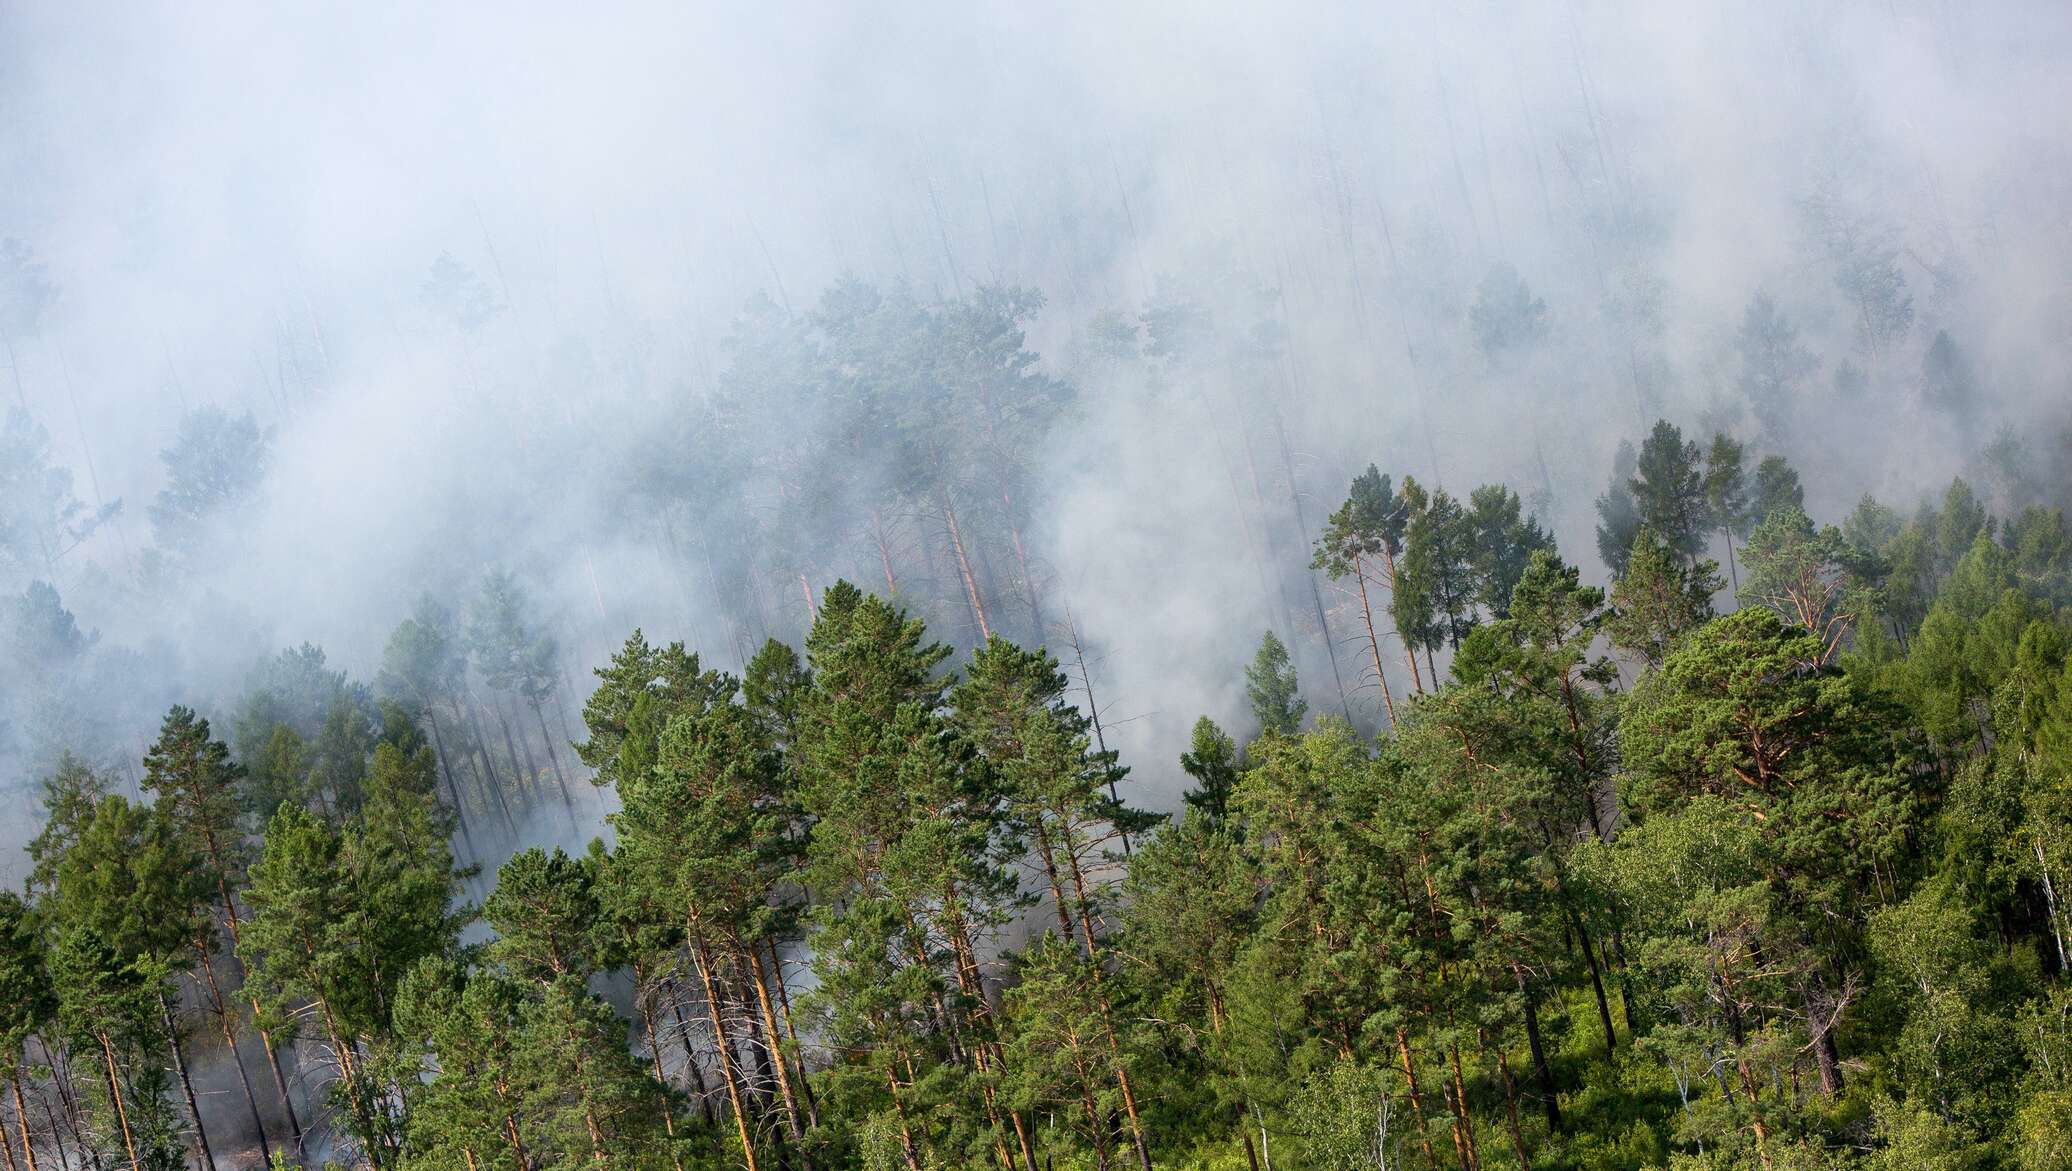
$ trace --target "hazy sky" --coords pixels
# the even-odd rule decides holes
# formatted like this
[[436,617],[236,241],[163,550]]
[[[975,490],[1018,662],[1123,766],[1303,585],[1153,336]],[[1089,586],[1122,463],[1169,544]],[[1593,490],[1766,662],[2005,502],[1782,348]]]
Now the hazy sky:
[[[1269,319],[1288,333],[1288,358],[1265,386],[1202,385],[1189,407],[1130,378],[1088,379],[1081,411],[1056,439],[1035,557],[1096,642],[1130,762],[1161,787],[1195,714],[1238,715],[1237,667],[1273,616],[1232,518],[1291,519],[1233,485],[1247,433],[1270,481],[1290,474],[1312,528],[1368,460],[1464,491],[1487,478],[1553,491],[1563,548],[1595,571],[1588,510],[1616,444],[1662,413],[1690,427],[1754,430],[1736,395],[1733,336],[1751,294],[1765,289],[1794,317],[1823,366],[1786,448],[1827,520],[1867,487],[1907,504],[1966,465],[1972,450],[1911,393],[1923,348],[1946,327],[1982,371],[1982,434],[2010,422],[2042,440],[2066,412],[2068,8],[2054,3],[1971,5],[1883,3],[1424,5],[459,5],[19,4],[0,7],[0,229],[32,247],[60,296],[15,345],[22,394],[88,498],[124,499],[123,519],[66,567],[65,597],[108,643],[160,646],[146,691],[223,696],[260,653],[308,638],[363,676],[420,589],[458,590],[495,562],[521,568],[581,660],[592,663],[634,623],[693,638],[702,601],[679,588],[638,519],[619,516],[612,469],[653,420],[691,409],[713,384],[733,312],[757,293],[804,309],[841,272],[951,296],[985,282],[1027,282],[1051,298],[1031,341],[1060,370],[1094,313],[1182,295],[1216,306],[1225,329]],[[206,402],[254,412],[277,439],[245,555],[148,606],[123,585],[151,537],[145,514],[180,412]],[[1904,343],[1870,361],[1816,224],[1839,222],[1894,249],[1917,315]],[[1477,283],[1498,263],[1512,265],[1548,306],[1548,341],[1502,368],[1477,357],[1465,322]],[[460,333],[421,294],[442,252],[473,268],[507,309],[479,331]],[[1834,402],[1828,376],[1845,358],[1874,368],[1865,402]]]

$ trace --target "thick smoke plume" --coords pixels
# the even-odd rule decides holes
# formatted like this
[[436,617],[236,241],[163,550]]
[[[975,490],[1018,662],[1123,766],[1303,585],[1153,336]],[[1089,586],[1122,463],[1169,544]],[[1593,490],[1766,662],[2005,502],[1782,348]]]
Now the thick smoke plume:
[[[727,668],[763,633],[795,639],[834,574],[876,587],[879,555],[843,508],[807,566],[753,552],[800,485],[780,456],[839,418],[722,415],[755,322],[802,322],[845,276],[937,306],[1008,286],[1043,294],[1025,344],[1071,399],[1030,441],[1018,543],[1044,624],[1004,585],[993,602],[1008,633],[1064,647],[1076,627],[1111,736],[1153,804],[1170,803],[1172,760],[1196,714],[1241,720],[1240,666],[1266,627],[1290,636],[1315,706],[1374,718],[1353,654],[1329,661],[1344,599],[1302,571],[1319,524],[1367,462],[1455,489],[1503,480],[1538,507],[1571,557],[1592,565],[1589,502],[1605,485],[1617,444],[1664,415],[1698,435],[1730,430],[1800,466],[1814,514],[1838,521],[1865,483],[1902,510],[1966,469],[2011,495],[2049,475],[2065,404],[2068,11],[2059,4],[1742,4],[1708,15],[1678,5],[1418,6],[967,5],[495,7],[13,5],[0,12],[0,293],[9,403],[40,428],[87,521],[121,503],[80,545],[7,570],[11,595],[47,580],[94,650],[66,674],[10,665],[5,823],[29,822],[34,779],[61,748],[131,762],[170,702],[229,718],[256,663],[307,641],[356,679],[374,680],[388,634],[425,593],[459,606],[494,568],[513,571],[556,640],[562,713],[579,703],[584,676],[632,626],[690,642]],[[244,446],[216,450],[228,506],[181,514],[162,456],[205,408],[253,421]],[[1788,396],[1748,391],[1746,325],[1758,294],[1797,332]],[[859,499],[901,477],[888,452],[861,445],[821,474]],[[892,516],[902,558],[947,566],[932,521]],[[940,606],[939,634],[968,645],[978,632]],[[755,574],[752,615],[730,582]]]

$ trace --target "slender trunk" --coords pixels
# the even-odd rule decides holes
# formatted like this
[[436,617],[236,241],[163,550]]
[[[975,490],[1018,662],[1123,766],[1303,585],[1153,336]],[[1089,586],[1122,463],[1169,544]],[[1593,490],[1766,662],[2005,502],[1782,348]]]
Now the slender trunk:
[[[1398,574],[1393,551],[1385,540],[1381,551],[1392,600],[1397,597]],[[1413,676],[1413,684],[1417,692],[1421,694],[1426,690],[1423,678],[1417,661],[1416,650],[1407,637],[1403,640],[1406,659]]]
[[[247,987],[247,998],[253,1010],[255,1027],[259,1034],[290,1130],[292,1145],[299,1151],[303,1141],[303,1133],[270,1031],[258,1023],[262,1010],[257,995]],[[228,870],[224,865],[212,834],[207,840],[216,877],[219,900],[225,916],[225,924],[231,938],[231,954],[236,957],[241,969],[243,964],[241,949],[241,925],[235,902],[229,888]]]
[[[668,1084],[653,1019],[653,991],[640,997],[639,1011],[645,1039],[650,1055],[653,1075],[660,1092],[660,1106],[670,1150],[673,1171],[683,1171],[680,1155],[677,1148],[673,1109],[670,1102],[667,1088]],[[635,971],[635,987],[644,987],[640,974]]]
[[728,1045],[721,1013],[721,1002],[711,969],[710,954],[694,916],[690,924],[695,963],[712,1018],[711,1022],[716,1040],[722,1074],[734,1115],[738,1137],[741,1144],[747,1171],[757,1171],[757,1162],[754,1146],[749,1133],[739,1079]]
[[766,980],[764,964],[753,943],[743,948],[749,961],[751,979],[757,999],[766,1046],[771,1055],[789,1134],[795,1143],[803,1143],[804,1133],[785,1055],[779,1039],[777,1023]]
[[[4,1155],[7,1171],[22,1171],[17,1161],[12,1140],[6,1135],[4,1115],[0,1115],[0,1155]],[[22,1132],[25,1151],[27,1148],[27,1134],[24,1128]]]
[[778,1003],[786,1035],[791,1044],[799,1091],[805,1106],[807,1124],[812,1127],[820,1126],[819,1110],[804,1068],[805,1054],[795,1026],[778,944],[774,937],[767,941],[771,966],[769,970],[778,994]]
[[1734,551],[1733,535],[1731,529],[1723,526],[1721,530],[1730,570],[1730,579],[1738,603],[1738,573]]
[[953,546],[958,565],[979,630],[981,640],[989,639],[991,635],[989,623],[961,534],[955,511],[945,494],[942,505],[944,518]]
[[707,1088],[691,1041],[688,1023],[684,1015],[681,1002],[675,994],[673,982],[665,982],[665,991],[668,995],[677,1030],[679,1041],[684,1052],[686,1070],[691,1082],[703,1121],[708,1125],[715,1122]]
[[[1047,626],[1037,588],[1024,551],[1022,537],[1018,526],[1010,522],[1010,533],[1018,569],[1023,581],[1032,617],[1034,633],[1038,641],[1042,640]],[[1007,494],[1003,491],[1003,503],[1007,505],[1011,516],[1012,504]]]
[[1400,1063],[1405,1076],[1409,1096],[1416,1122],[1419,1140],[1427,1165],[1435,1166],[1436,1162],[1431,1144],[1425,1110],[1405,1029],[1399,1026],[1395,1033]]
[[516,820],[495,769],[480,715],[479,706],[473,702],[471,695],[454,701],[465,712],[477,761],[478,775],[497,806],[509,834],[515,837],[517,833]]
[[480,855],[473,841],[467,810],[461,800],[458,787],[453,776],[449,757],[443,743],[443,736],[437,717],[428,703],[425,707],[426,721],[432,734],[435,752],[439,762],[441,776],[445,783],[447,794],[446,798],[454,811],[458,828],[470,862],[478,860]]
[[141,1162],[128,1118],[126,1106],[117,1073],[117,1066],[112,1044],[107,1033],[103,1031],[96,1031],[95,1035],[101,1047],[111,1101],[118,1119],[132,1171],[142,1171]]
[[[17,1129],[25,1158],[27,1171],[38,1171],[37,1160],[28,1126],[26,1111],[26,1100],[22,1089],[19,1070],[10,1079],[13,1099],[15,1104]],[[61,1154],[61,1165],[64,1161]]]
[[1523,1005],[1523,1016],[1535,1078],[1538,1082],[1550,1133],[1558,1133],[1561,1128],[1561,1120],[1555,1086],[1543,1045],[1536,995],[1528,983],[1522,965],[1514,963],[1512,969]]
[[[500,702],[492,700],[490,707],[497,720],[513,768],[522,770],[525,784],[534,794],[534,801],[538,800],[537,794],[543,789],[543,775],[528,745],[521,754],[520,747]],[[573,823],[572,809],[566,811]]]
[[2034,843],[2034,851],[2039,864],[2039,869],[2058,960],[2060,974],[2068,971],[2067,950],[2059,905],[2042,841],[2039,837]]
[[576,815],[574,802],[567,777],[545,720],[543,707],[537,699],[530,699],[530,704],[535,715],[544,746],[555,774],[558,788],[565,808],[573,821]]
[[1371,604],[1362,560],[1356,556],[1353,561],[1353,571],[1359,590],[1362,615],[1370,645],[1371,656],[1377,679],[1382,690],[1390,726],[1394,727],[1397,722],[1397,715],[1390,686],[1383,669],[1378,640],[1373,621]]
[[889,1062],[885,1071],[888,1089],[896,1112],[899,1116],[903,1158],[910,1171],[922,1171],[920,1161],[895,1074]]
[[[1069,944],[1076,941],[1046,822],[1040,812],[1035,819],[1035,833],[1038,856],[1053,894],[1054,907],[1062,939]],[[1091,955],[1091,940],[1086,944]]]
[[215,1171],[215,1163],[193,1088],[177,1026],[167,999],[161,989],[157,998],[161,1013],[161,1019],[171,1051],[177,1076],[194,1126],[196,1143],[204,1171]]
[[227,1009],[214,974],[207,939],[196,940],[196,952],[200,959],[210,1008],[218,1022],[230,1061],[236,1071],[248,1108],[255,1134],[260,1144],[262,1158],[270,1168],[273,1161],[272,1151],[256,1100],[256,1095],[242,1062],[234,1031],[230,1023]]
[[[1454,1094],[1459,1107],[1458,1114],[1470,1167],[1480,1168],[1479,1154],[1473,1132],[1466,1099],[1466,1090],[1458,1042],[1454,1042],[1450,1047]],[[1451,1021],[1451,1009],[1449,1008],[1449,1024]]]
[[1608,1059],[1615,1056],[1616,1038],[1594,943],[1578,912],[1570,907],[1570,913],[1588,969],[1598,1012],[1605,1035],[1605,1046]]
[[592,1150],[592,1161],[600,1167],[608,1167],[608,1161],[604,1149],[602,1130],[597,1119],[593,1090],[589,1080],[579,1040],[571,1026],[564,1029],[564,1038],[574,1068],[578,1090],[581,1098],[587,1137]]
[[1831,1101],[1839,1095],[1843,1086],[1843,1079],[1833,1038],[1833,1026],[1838,1012],[1830,1011],[1824,1018],[1820,1010],[1820,985],[1817,976],[1807,980],[1801,991],[1802,1004],[1808,1027],[1812,1034],[1812,1044],[1823,1097]]
[[[1069,636],[1087,700],[1087,710],[1097,747],[1104,757],[1108,754],[1105,736],[1091,682],[1083,646],[1075,618],[1068,603],[1066,610]],[[1111,800],[1120,803],[1114,772],[1110,771],[1107,784]],[[1132,847],[1130,835],[1124,830],[1121,835],[1125,858],[1131,857]]]
[[1519,1165],[1520,1171],[1530,1171],[1529,1159],[1524,1142],[1518,1116],[1515,1085],[1505,1052],[1500,1046],[1497,1051],[1498,1064],[1506,1099],[1508,1129]]
[[886,585],[886,596],[888,600],[896,596],[897,586],[880,513],[877,509],[873,509],[872,514],[873,533],[877,550],[879,554]]
[[44,1042],[43,1047],[46,1058],[52,1069],[63,1112],[64,1127],[71,1132],[74,1144],[81,1150],[83,1158],[95,1171],[102,1171],[103,1165],[97,1149],[85,1140],[81,1128],[85,1120],[85,1112],[76,1090],[69,1062],[61,1050],[53,1050]]
[[[47,1098],[38,1097],[46,1117],[46,1121],[57,1144],[60,1158],[60,1168],[69,1170],[71,1157],[64,1140],[64,1131],[72,1128],[75,1142],[79,1142],[77,1130],[73,1126],[69,1110],[64,1116],[64,1121],[61,1127],[58,1114],[53,1111]],[[87,1156],[82,1163],[99,1171],[99,1161],[81,1144],[83,1151]]]

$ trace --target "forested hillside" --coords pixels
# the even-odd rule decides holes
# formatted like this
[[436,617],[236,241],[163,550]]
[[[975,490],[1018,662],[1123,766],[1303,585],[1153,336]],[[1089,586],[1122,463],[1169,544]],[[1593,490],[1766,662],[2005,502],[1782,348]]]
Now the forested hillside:
[[[1252,713],[1236,737],[1205,716],[1179,763],[1192,783],[1175,815],[1147,813],[1069,666],[996,630],[966,654],[938,640],[905,599],[888,553],[888,597],[842,581],[801,591],[813,619],[800,647],[766,641],[738,674],[636,630],[594,676],[572,738],[547,719],[560,680],[509,576],[492,575],[464,625],[430,601],[397,629],[377,688],[349,683],[309,648],[271,663],[225,731],[176,706],[138,766],[138,790],[69,757],[47,777],[25,894],[0,900],[10,1166],[48,1166],[701,1167],[1727,1167],[2054,1168],[2072,1158],[2072,1006],[2060,893],[2072,879],[2072,538],[2055,506],[1990,516],[1965,481],[1905,514],[1866,496],[1839,526],[1809,520],[1790,465],[1660,423],[1622,458],[1597,508],[1611,589],[1590,586],[1508,487],[1450,492],[1368,468],[1314,541],[1314,568],[1347,588],[1347,675],[1381,683],[1382,719],[1370,733],[1298,680],[1285,643],[1267,632],[1243,678]],[[523,848],[487,874],[476,863],[524,817],[576,808],[561,742],[610,801],[607,834],[579,850]],[[468,693],[464,656],[509,702]],[[974,577],[945,592],[982,613]]]
[[0,1171],[2058,1171],[2072,1171],[2072,288],[2072,8],[2052,0],[1225,4],[864,0],[816,6],[690,3],[285,5],[0,4]]

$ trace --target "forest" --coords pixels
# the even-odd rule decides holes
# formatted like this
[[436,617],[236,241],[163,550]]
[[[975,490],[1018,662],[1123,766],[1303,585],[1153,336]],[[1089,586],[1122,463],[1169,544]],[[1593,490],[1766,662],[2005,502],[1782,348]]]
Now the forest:
[[623,0],[570,9],[138,4],[0,7],[0,1170],[4,1171],[1643,1171],[2072,1171],[2072,286],[2072,12],[2051,3],[1369,5],[844,4],[814,12]]

